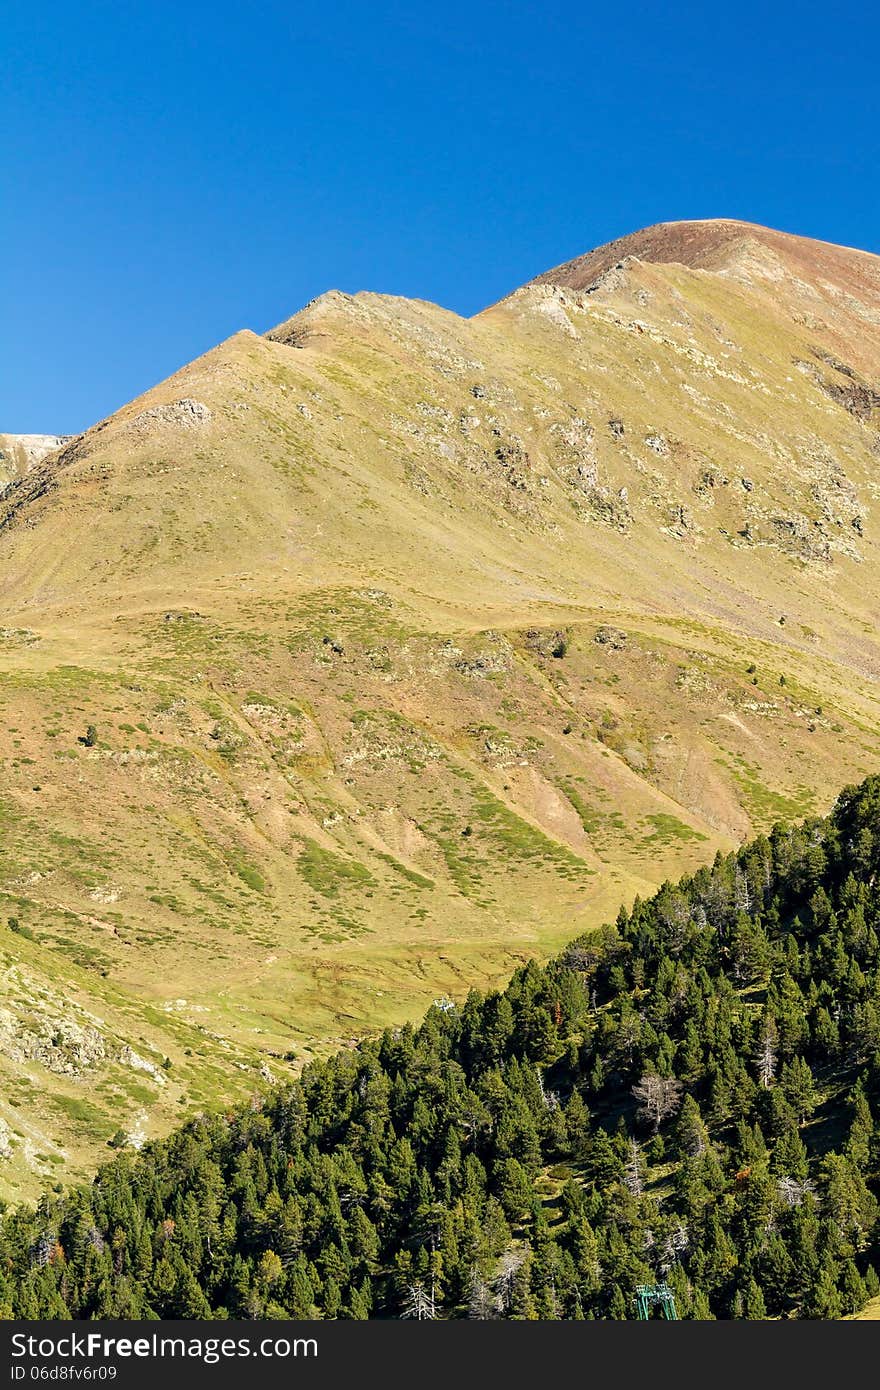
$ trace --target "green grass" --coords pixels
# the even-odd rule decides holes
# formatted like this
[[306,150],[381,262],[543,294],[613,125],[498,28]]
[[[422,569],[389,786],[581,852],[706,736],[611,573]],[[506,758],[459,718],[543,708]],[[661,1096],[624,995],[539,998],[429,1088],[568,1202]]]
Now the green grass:
[[51,1098],[53,1106],[62,1113],[77,1129],[84,1129],[98,1133],[109,1132],[111,1121],[107,1114],[84,1097],[73,1097],[63,1094],[57,1094]]
[[262,874],[252,865],[239,861],[235,866],[235,871],[240,879],[253,891],[264,895],[267,891],[266,882]]
[[299,872],[311,888],[328,898],[335,898],[341,891],[351,888],[366,888],[374,886],[375,881],[367,868],[358,861],[349,859],[324,848],[314,841],[308,839],[297,860]]
[[655,827],[654,833],[646,837],[643,842],[647,845],[657,842],[668,844],[678,840],[686,843],[691,842],[705,842],[708,837],[704,834],[687,825],[672,814],[666,813],[653,813],[644,818]]
[[743,801],[757,826],[768,828],[777,821],[800,819],[816,810],[815,792],[809,786],[799,786],[787,794],[766,785],[758,767],[740,757],[733,760],[732,774],[742,794]]
[[593,871],[575,854],[520,817],[503,802],[483,787],[476,787],[474,793],[476,819],[494,848],[507,856],[520,861],[536,861],[550,865],[562,877],[577,881],[592,875]]

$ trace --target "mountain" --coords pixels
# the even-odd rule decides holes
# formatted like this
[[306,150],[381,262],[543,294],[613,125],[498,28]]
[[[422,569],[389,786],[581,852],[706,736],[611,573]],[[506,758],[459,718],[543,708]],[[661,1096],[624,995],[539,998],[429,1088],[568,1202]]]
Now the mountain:
[[879,259],[731,222],[654,228],[531,283],[469,321],[425,302],[331,291],[263,337],[245,330],[23,472],[0,493],[0,887],[6,993],[0,1011],[0,1185],[13,1197],[89,1171],[119,1128],[140,1142],[203,1106],[258,1090],[344,1042],[416,1016],[435,999],[502,982],[525,959],[541,955],[774,822],[828,809],[838,790],[879,765],[878,636]]
[[638,1286],[662,1284],[680,1319],[833,1319],[855,1313],[880,1291],[880,899],[880,777],[843,791],[830,817],[781,828],[618,915],[617,924],[583,936],[547,967],[527,964],[504,991],[432,1008],[420,1028],[395,1029],[318,1064],[259,1103],[196,1118],[168,1139],[116,1159],[89,1185],[0,1222],[0,1313],[21,1318],[634,1318]]

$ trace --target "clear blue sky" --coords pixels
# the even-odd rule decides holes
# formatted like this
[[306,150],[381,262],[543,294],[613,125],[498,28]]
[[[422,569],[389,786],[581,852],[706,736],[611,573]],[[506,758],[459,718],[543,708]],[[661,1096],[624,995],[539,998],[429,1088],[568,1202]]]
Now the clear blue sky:
[[537,272],[617,235],[658,220],[727,215],[880,251],[878,52],[880,27],[876,5],[744,0],[718,8],[708,3],[607,3],[345,0],[320,4],[115,0],[25,4],[0,0],[0,128],[2,139],[0,431],[76,432],[242,326],[263,331],[327,288],[370,289],[428,298],[470,314]]

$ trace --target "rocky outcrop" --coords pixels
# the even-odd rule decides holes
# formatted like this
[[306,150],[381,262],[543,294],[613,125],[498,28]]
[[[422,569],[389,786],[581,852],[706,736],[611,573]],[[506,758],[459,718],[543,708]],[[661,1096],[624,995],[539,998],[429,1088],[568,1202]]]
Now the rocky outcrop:
[[161,426],[175,426],[191,429],[206,425],[212,420],[212,412],[203,402],[190,398],[183,398],[176,401],[150,408],[140,413],[130,422],[132,428],[139,429]]
[[813,348],[815,356],[837,374],[837,378],[828,378],[814,362],[796,359],[794,364],[819,387],[832,401],[841,406],[857,419],[867,423],[875,410],[880,409],[880,391],[861,379],[853,369],[832,355]]
[[62,1017],[52,1018],[35,1011],[28,1020],[17,1018],[5,1009],[0,1013],[0,1052],[15,1062],[35,1062],[58,1074],[80,1075],[104,1063],[108,1056],[106,1040],[99,1030],[91,1025],[82,1025]]
[[48,455],[63,446],[72,437],[44,434],[0,434],[0,489],[9,484],[17,478],[23,476]]
[[626,632],[610,625],[603,625],[596,632],[594,636],[594,642],[598,645],[606,647],[612,650],[622,650],[626,647],[628,636]]

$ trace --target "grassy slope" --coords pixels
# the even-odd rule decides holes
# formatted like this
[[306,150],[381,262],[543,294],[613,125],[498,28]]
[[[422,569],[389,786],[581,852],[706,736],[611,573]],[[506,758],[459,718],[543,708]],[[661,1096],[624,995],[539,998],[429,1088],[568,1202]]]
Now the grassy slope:
[[[388,1021],[414,1016],[435,996],[502,979],[524,955],[542,953],[776,818],[825,808],[839,785],[877,767],[880,724],[877,691],[876,429],[829,397],[810,368],[817,342],[861,363],[864,345],[832,296],[806,323],[800,281],[690,271],[681,266],[633,265],[594,295],[534,286],[469,322],[420,302],[327,295],[267,340],[242,332],[32,472],[0,505],[0,769],[0,923],[14,917],[30,936],[1,929],[7,989],[1,1008],[0,1186],[14,1194],[88,1170],[116,1127],[155,1134],[193,1106],[255,1089],[305,1056]],[[148,413],[184,397],[205,403],[210,419]],[[98,745],[78,742],[94,723]]]
[[880,1320],[880,1298],[876,1298],[869,1301],[863,1309],[848,1320]]

